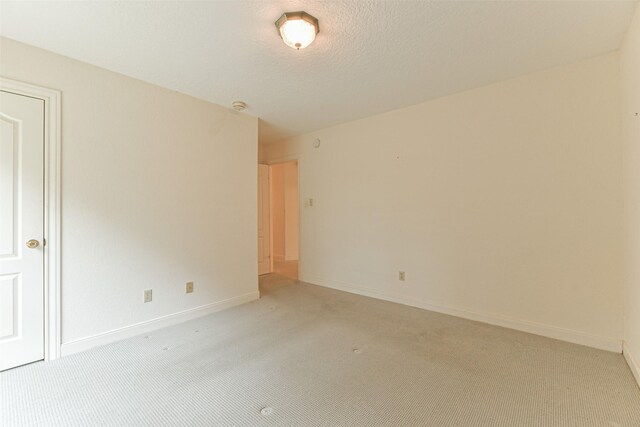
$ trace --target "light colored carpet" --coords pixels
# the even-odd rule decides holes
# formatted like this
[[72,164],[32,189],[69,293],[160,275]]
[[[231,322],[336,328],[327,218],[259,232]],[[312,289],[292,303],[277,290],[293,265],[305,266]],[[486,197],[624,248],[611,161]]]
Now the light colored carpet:
[[48,363],[39,363],[1,373],[1,426],[96,426],[189,425],[260,426],[640,426],[640,391],[621,355],[606,352],[435,313],[306,284],[271,275],[262,278],[263,296],[260,300],[176,326]]

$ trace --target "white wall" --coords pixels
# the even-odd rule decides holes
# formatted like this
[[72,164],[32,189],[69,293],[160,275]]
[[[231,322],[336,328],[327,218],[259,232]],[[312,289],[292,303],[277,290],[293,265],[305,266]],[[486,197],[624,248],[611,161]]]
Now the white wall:
[[625,181],[627,216],[627,244],[625,302],[625,330],[624,334],[625,346],[625,355],[640,384],[640,6],[638,8],[620,52],[621,89],[622,99],[622,124],[625,149]]
[[[616,53],[522,77],[304,135],[264,147],[268,161],[297,156],[300,161],[301,199],[314,198],[314,206],[301,208],[301,280],[437,310],[620,352],[623,327],[622,310],[622,151],[619,118],[618,57]],[[406,271],[406,282],[398,282],[398,270]],[[320,149],[312,148],[315,137],[322,139]]]
[[[187,96],[6,39],[0,39],[0,76],[62,90],[62,339],[65,347],[80,342],[85,338],[197,307],[240,302],[257,297],[257,206],[257,119]],[[153,303],[142,304],[144,289],[153,289]],[[195,293],[185,294],[186,281],[195,281]]]

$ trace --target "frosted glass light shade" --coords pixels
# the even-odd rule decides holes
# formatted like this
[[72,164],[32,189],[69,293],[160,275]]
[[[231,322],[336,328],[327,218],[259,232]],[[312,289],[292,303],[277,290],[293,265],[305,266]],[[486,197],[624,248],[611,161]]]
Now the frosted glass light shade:
[[318,20],[314,17],[305,12],[289,12],[283,14],[275,23],[284,42],[289,46],[295,49],[302,49],[308,46],[314,41],[315,37],[319,30]]

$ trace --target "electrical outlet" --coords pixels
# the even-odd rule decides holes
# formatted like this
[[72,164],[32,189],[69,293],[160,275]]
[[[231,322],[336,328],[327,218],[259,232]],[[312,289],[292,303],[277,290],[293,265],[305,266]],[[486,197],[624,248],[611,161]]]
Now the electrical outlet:
[[194,289],[194,282],[187,282],[186,285],[186,293],[193,293]]
[[399,271],[399,273],[398,277],[400,281],[405,281],[405,272],[403,271]]
[[144,303],[147,303],[152,301],[152,290],[150,289],[144,291]]

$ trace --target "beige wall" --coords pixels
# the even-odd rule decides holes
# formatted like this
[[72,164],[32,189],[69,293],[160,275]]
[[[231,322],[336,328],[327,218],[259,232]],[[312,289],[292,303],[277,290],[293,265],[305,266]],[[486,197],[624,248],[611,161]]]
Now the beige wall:
[[[618,55],[612,54],[495,84],[385,114],[333,127],[264,147],[266,160],[298,156],[300,163],[301,197],[314,199],[314,207],[305,206],[301,213],[301,280],[490,322],[620,352],[623,327],[622,308],[622,152],[619,119]],[[406,271],[406,282],[398,281],[398,270]],[[313,139],[321,138],[321,148],[313,149]]]
[[284,166],[279,164],[270,166],[270,190],[271,198],[270,203],[272,227],[272,238],[273,256],[275,261],[280,261],[284,260],[285,252],[285,205],[284,182]]
[[640,384],[640,7],[637,7],[635,16],[620,52],[621,89],[622,99],[622,124],[625,149],[625,181],[627,216],[627,244],[625,302],[625,354]]
[[[62,337],[65,344],[182,311],[243,297],[257,297],[256,197],[257,119],[187,96],[6,39],[0,39],[0,76],[62,91]],[[142,304],[144,289],[153,289],[153,303]],[[186,281],[195,281],[195,294],[185,295]]]
[[298,260],[298,181],[297,162],[287,162],[271,165],[271,202],[273,253],[274,260]]
[[297,162],[288,162],[284,164],[284,172],[285,178],[284,182],[285,206],[285,260],[298,260],[299,255],[298,252],[299,248],[298,237],[298,206],[299,202],[298,193],[298,167]]

